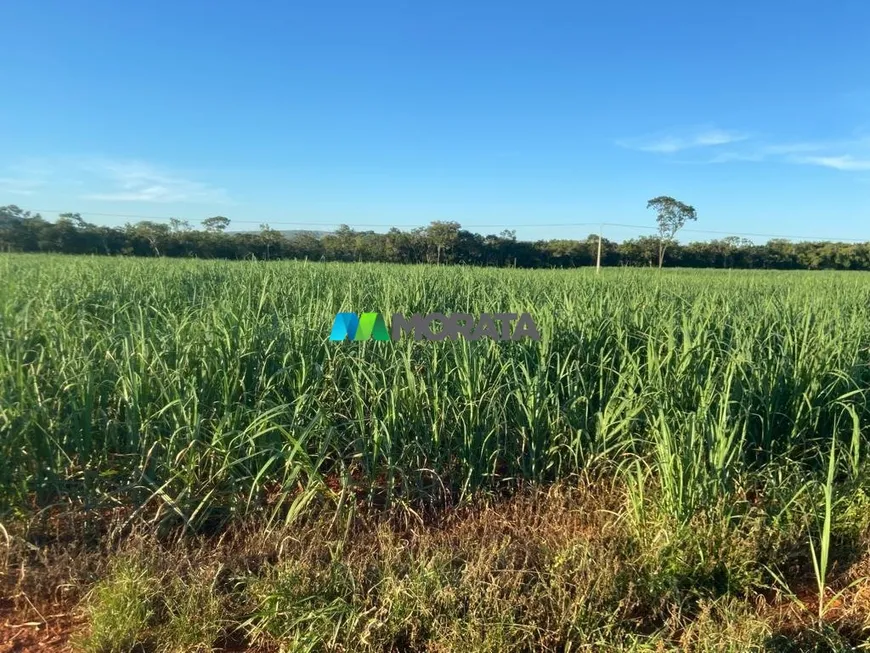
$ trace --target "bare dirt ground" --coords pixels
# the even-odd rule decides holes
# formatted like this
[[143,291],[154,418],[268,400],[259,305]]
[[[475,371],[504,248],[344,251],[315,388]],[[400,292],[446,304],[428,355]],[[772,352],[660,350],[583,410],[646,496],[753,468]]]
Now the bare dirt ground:
[[0,605],[0,653],[15,653],[33,651],[67,652],[73,650],[70,644],[70,638],[82,624],[82,619],[71,613],[37,615],[35,610],[31,609],[25,612],[14,610],[9,601],[3,601]]

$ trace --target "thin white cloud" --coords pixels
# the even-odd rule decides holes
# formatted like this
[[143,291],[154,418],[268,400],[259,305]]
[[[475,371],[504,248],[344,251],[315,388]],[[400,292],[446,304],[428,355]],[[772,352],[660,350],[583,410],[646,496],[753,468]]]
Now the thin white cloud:
[[762,156],[770,156],[787,155],[804,154],[812,152],[818,152],[840,146],[836,143],[821,141],[816,142],[801,142],[774,144],[764,145],[758,148],[758,153]]
[[717,163],[744,162],[755,162],[763,160],[764,155],[756,152],[736,152],[731,151],[720,153],[709,159],[701,162],[702,163],[716,164]]
[[24,195],[27,196],[35,194],[37,188],[44,184],[41,180],[22,177],[0,177],[0,194]]
[[835,156],[815,156],[795,157],[792,162],[796,163],[821,166],[843,171],[863,171],[870,170],[870,158],[856,158],[850,154]]
[[105,190],[85,194],[82,198],[102,201],[133,202],[176,203],[196,202],[205,203],[225,203],[229,200],[226,190],[200,181],[193,180],[184,175],[143,162],[134,161],[91,160],[82,163],[82,168],[97,177],[101,184],[111,186]]
[[863,171],[870,170],[870,139],[862,134],[850,139],[819,141],[805,141],[789,143],[769,144],[759,147],[758,152],[762,158],[792,164],[820,166],[842,171]]
[[121,160],[102,157],[59,157],[31,158],[0,168],[0,200],[4,194],[35,195],[43,188],[50,188],[56,193],[60,190],[75,194],[81,199],[118,202],[226,204],[231,202],[225,189],[198,179],[194,175],[174,170],[139,160]]
[[710,130],[696,135],[694,140],[691,146],[713,146],[733,143],[748,139],[746,135],[733,132],[729,132],[722,130]]
[[747,139],[748,135],[742,133],[715,128],[695,129],[679,134],[655,134],[644,137],[620,140],[616,143],[625,148],[648,152],[664,154],[670,154],[690,149],[712,147],[736,143]]
[[[768,142],[751,139],[745,134],[717,129],[704,129],[683,136],[667,135],[618,142],[622,146],[641,151],[667,155],[669,161],[687,164],[718,164],[742,162],[767,162],[816,166],[849,172],[870,170],[870,137],[864,132],[855,132],[852,138],[835,140]],[[690,150],[685,157],[678,159],[669,156],[685,150]],[[711,154],[706,148],[715,148]]]

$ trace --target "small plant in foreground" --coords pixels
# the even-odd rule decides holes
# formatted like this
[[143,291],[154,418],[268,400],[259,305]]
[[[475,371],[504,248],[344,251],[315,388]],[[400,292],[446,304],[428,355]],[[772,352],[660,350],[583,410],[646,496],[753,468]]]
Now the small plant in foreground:
[[86,599],[86,613],[89,631],[80,643],[82,650],[88,653],[125,653],[146,641],[155,612],[158,587],[150,573],[149,569],[133,560],[120,558],[107,578],[97,584]]

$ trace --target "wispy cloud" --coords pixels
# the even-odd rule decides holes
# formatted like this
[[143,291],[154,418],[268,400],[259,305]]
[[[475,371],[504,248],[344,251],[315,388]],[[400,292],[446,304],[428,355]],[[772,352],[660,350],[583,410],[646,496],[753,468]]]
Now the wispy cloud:
[[689,130],[684,130],[680,133],[659,133],[642,137],[618,140],[617,144],[625,148],[648,152],[664,154],[670,154],[696,148],[705,148],[725,145],[747,140],[749,136],[743,133],[715,128],[697,128]]
[[[870,170],[870,140],[865,137],[858,137],[850,139],[753,144],[733,160],[769,161],[789,164],[818,166],[843,171],[863,171]],[[709,161],[715,163],[721,161]]]
[[190,202],[211,203],[224,203],[229,201],[226,190],[200,181],[196,181],[182,174],[139,161],[90,160],[82,163],[82,168],[91,173],[110,188],[86,194],[82,198],[92,200],[124,202],[182,203]]
[[40,186],[44,183],[42,180],[24,177],[0,177],[0,195],[4,194],[17,195],[33,195]]
[[225,189],[202,180],[198,175],[139,160],[115,159],[103,157],[68,157],[33,158],[0,168],[0,202],[3,195],[35,195],[44,190],[51,190],[52,195],[65,194],[82,199],[112,202],[178,203],[226,204],[231,202]]
[[[719,164],[743,162],[769,162],[798,165],[810,165],[842,171],[870,171],[870,138],[865,134],[857,133],[851,138],[835,140],[816,140],[772,141],[755,138],[740,132],[711,128],[677,135],[660,135],[620,141],[619,145],[640,151],[664,155],[671,161],[692,164]],[[687,154],[678,160],[670,155],[678,152]],[[715,147],[714,153],[708,150]]]
[[800,142],[756,145],[757,149],[757,153],[763,157],[783,155],[787,155],[804,154],[812,152],[818,152],[849,145],[841,142],[831,142],[825,141],[809,142]]
[[743,152],[725,151],[717,154],[711,158],[700,161],[700,163],[708,164],[738,162],[756,162],[764,159],[764,155],[757,152]]
[[792,162],[801,164],[814,165],[831,168],[844,171],[863,171],[870,170],[870,157],[866,158],[857,158],[848,154],[836,156],[815,156],[793,157]]

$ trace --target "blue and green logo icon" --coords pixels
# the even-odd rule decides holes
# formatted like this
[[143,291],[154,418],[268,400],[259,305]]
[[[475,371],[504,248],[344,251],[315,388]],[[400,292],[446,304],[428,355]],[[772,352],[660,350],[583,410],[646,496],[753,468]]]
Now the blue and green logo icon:
[[536,324],[528,313],[483,313],[477,318],[470,314],[458,313],[447,315],[438,312],[425,315],[415,314],[407,318],[399,312],[392,315],[390,330],[381,314],[376,312],[366,312],[359,315],[349,312],[341,312],[336,315],[329,338],[332,341],[364,341],[371,340],[380,341],[399,340],[403,334],[413,335],[415,341],[425,340],[430,341],[457,340],[460,336],[467,340],[476,341],[489,338],[497,341],[529,339],[540,341],[540,335]]
[[391,339],[386,324],[382,315],[376,312],[366,312],[358,316],[356,313],[344,312],[336,314],[329,340],[342,341],[346,339],[357,341],[363,341],[371,339],[378,341],[387,341]]

